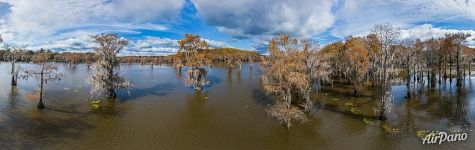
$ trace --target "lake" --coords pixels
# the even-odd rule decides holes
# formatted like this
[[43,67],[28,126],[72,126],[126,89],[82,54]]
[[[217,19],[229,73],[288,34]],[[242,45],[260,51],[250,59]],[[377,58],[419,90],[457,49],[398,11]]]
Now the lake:
[[[34,79],[19,80],[16,87],[10,86],[10,64],[1,62],[0,67],[0,141],[1,149],[247,149],[404,149],[472,149],[475,145],[473,130],[475,105],[475,77],[466,76],[463,88],[456,89],[455,82],[446,82],[442,85],[430,90],[423,88],[409,99],[405,99],[406,86],[393,86],[394,99],[389,106],[390,110],[386,124],[398,132],[390,133],[380,127],[381,122],[373,120],[378,101],[375,90],[368,88],[361,90],[361,97],[353,97],[351,88],[344,86],[323,87],[314,97],[319,106],[308,113],[309,121],[301,124],[295,124],[288,129],[266,115],[265,108],[273,102],[260,88],[259,77],[262,73],[258,64],[245,64],[240,71],[236,69],[230,72],[222,64],[209,69],[208,78],[211,82],[202,92],[196,92],[191,88],[184,85],[184,70],[181,75],[172,67],[168,65],[152,66],[148,65],[122,64],[118,71],[136,86],[129,92],[125,90],[117,90],[118,98],[114,100],[102,100],[100,108],[94,109],[89,102],[89,86],[86,81],[91,71],[84,65],[78,65],[74,68],[61,63],[59,70],[65,74],[64,79],[46,84],[44,102],[46,109],[40,111],[36,107],[37,101],[27,97],[34,90],[37,83]],[[448,132],[467,132],[469,138],[465,141],[447,142],[440,144],[423,145],[416,132],[423,130],[434,130]],[[19,64],[24,67],[31,67],[33,64]]]

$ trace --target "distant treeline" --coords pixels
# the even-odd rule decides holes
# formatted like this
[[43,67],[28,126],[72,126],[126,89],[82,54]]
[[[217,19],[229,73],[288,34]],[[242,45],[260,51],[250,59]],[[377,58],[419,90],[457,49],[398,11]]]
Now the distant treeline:
[[[85,53],[57,52],[53,52],[49,50],[45,50],[43,49],[36,51],[21,49],[8,49],[4,50],[0,50],[0,61],[9,61],[13,53],[18,61],[23,62],[31,62],[35,55],[42,54],[48,55],[48,61],[53,62],[63,62],[68,64],[73,65],[80,63],[91,64],[97,60],[98,56],[94,53],[89,52]],[[232,48],[216,48],[212,49],[205,49],[199,50],[199,53],[205,57],[205,58],[214,62],[223,61],[230,59],[234,60],[238,59],[242,61],[258,61],[264,58],[258,53],[253,51],[249,51]],[[118,58],[121,63],[129,63],[152,64],[173,63],[174,58],[181,54],[180,53],[172,55],[164,56],[124,56]]]

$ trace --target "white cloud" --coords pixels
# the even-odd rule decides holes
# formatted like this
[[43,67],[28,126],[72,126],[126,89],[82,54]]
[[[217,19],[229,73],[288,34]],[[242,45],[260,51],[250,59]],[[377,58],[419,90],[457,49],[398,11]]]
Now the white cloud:
[[331,12],[332,4],[334,2],[327,0],[301,0],[297,1],[277,0],[226,0],[222,1],[208,0],[192,0],[200,16],[208,23],[217,27],[219,31],[230,34],[235,37],[240,38],[247,38],[264,35],[273,35],[281,33],[285,33],[300,36],[309,37],[324,31],[332,25],[334,21],[334,17]]
[[334,36],[343,37],[350,35],[358,35],[367,34],[374,24],[378,24],[386,22],[390,22],[404,29],[413,27],[414,24],[423,23],[432,23],[449,22],[464,20],[471,20],[471,22],[475,21],[475,2],[470,0],[387,0],[383,1],[373,0],[349,0],[345,1],[341,1],[335,14],[336,18],[336,22],[330,31]]
[[457,33],[461,32],[463,33],[470,34],[471,36],[467,38],[467,44],[472,47],[474,47],[475,45],[475,41],[473,41],[475,38],[475,30],[464,30],[446,29],[435,27],[429,24],[423,24],[425,25],[420,25],[409,29],[401,30],[401,38],[404,39],[408,38],[409,39],[418,39],[425,40],[429,39],[433,37],[436,38],[443,37],[448,33]]
[[457,33],[461,32],[465,33],[470,34],[473,36],[475,36],[475,30],[462,30],[448,29],[444,29],[436,27],[431,26],[433,25],[427,24],[423,24],[409,29],[401,30],[401,38],[403,39],[407,38],[411,39],[415,39],[418,38],[422,40],[431,39],[429,38],[435,37],[433,38],[443,37],[448,33]]
[[[87,30],[87,27],[94,27],[101,26],[105,28],[115,28],[116,30],[129,31],[135,29],[163,30],[168,28],[164,26],[151,23],[176,19],[178,16],[184,4],[184,0],[143,0],[139,1],[131,0],[118,0],[114,1],[106,0],[15,0],[5,0],[1,2],[0,8],[8,8],[8,11],[0,11],[0,33],[4,35],[5,41],[24,43],[38,43],[42,42],[47,38],[53,37],[69,30]],[[103,30],[89,30],[90,34],[95,34],[103,32]]]
[[[128,45],[125,47],[121,53],[121,55],[154,55],[158,56],[163,55],[168,55],[175,54],[178,50],[178,45],[177,40],[173,39],[147,36],[142,39],[134,40],[130,40]],[[81,36],[77,36],[68,38],[45,42],[38,44],[28,45],[24,45],[28,49],[35,50],[44,49],[48,50],[52,50],[56,52],[92,52],[97,45],[94,40],[91,36],[84,33],[78,32],[74,33]],[[230,47],[226,42],[207,39],[202,39],[208,42],[211,47]]]
[[207,42],[210,47],[215,48],[231,47],[233,46],[231,46],[225,42],[224,41],[220,41],[208,39],[204,38],[206,39],[202,39]]

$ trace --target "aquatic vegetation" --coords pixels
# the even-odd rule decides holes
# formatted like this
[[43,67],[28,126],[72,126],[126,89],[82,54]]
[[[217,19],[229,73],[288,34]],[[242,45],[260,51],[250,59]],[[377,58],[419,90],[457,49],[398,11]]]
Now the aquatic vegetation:
[[362,121],[366,124],[371,125],[375,125],[376,123],[374,119],[369,119],[371,118],[364,117]]
[[351,101],[347,102],[345,104],[346,107],[356,107],[356,106],[355,102]]
[[101,107],[100,106],[101,100],[97,99],[95,100],[91,100],[90,102],[91,106],[93,109],[97,109]]
[[354,114],[357,115],[359,115],[363,113],[356,107],[352,107],[350,111]]
[[416,136],[422,139],[426,137],[430,132],[429,130],[419,130],[417,131],[416,132]]
[[392,128],[389,124],[385,123],[384,122],[381,126],[382,129],[388,133],[393,134],[398,134],[400,132],[399,129],[395,128]]

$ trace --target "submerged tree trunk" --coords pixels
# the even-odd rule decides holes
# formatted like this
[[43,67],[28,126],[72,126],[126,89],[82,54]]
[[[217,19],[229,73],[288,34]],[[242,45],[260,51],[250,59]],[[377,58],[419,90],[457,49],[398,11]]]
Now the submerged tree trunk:
[[112,99],[116,98],[116,94],[114,90],[114,88],[109,88],[107,91],[106,99],[107,98],[111,98]]
[[405,97],[410,98],[411,96],[410,88],[411,78],[411,69],[409,63],[409,56],[407,59],[406,72],[407,70],[407,79],[406,84],[407,92],[407,96]]
[[113,84],[114,84],[113,77],[113,70],[112,68],[108,68],[108,76],[107,74],[108,78],[107,93],[106,98],[110,98],[112,99],[116,98],[116,95]]
[[468,71],[470,76],[471,74],[471,65],[472,61],[471,63],[472,59],[470,59],[468,65]]
[[452,82],[452,62],[453,64],[452,60],[452,56],[450,56],[449,59],[449,81]]
[[44,79],[43,77],[44,71],[43,67],[41,71],[40,86],[39,97],[39,101],[37,107],[37,108],[42,109],[46,108],[45,107],[43,103],[43,87]]
[[11,85],[15,86],[16,84],[17,86],[17,78],[15,76],[15,65],[16,64],[12,63],[11,76],[12,74]]
[[438,83],[440,87],[441,81],[441,74],[442,76],[441,69],[442,71],[441,62],[442,58],[439,57],[438,66]]
[[385,111],[386,104],[386,100],[387,80],[387,56],[384,56],[383,67],[383,73],[381,93],[381,102],[380,111],[379,120],[386,120]]
[[460,64],[460,47],[457,47],[456,63],[456,79],[457,77],[456,82],[456,86],[460,87],[461,85],[462,87],[462,80],[461,73],[462,75]]
[[[447,65],[447,61],[444,65],[444,82],[446,82],[447,76],[447,67],[448,69]],[[443,59],[446,60],[446,58]]]
[[437,80],[436,77],[436,73],[432,68],[431,72],[430,77],[431,75],[431,81],[430,79],[431,87],[435,87],[437,81],[435,80]]

